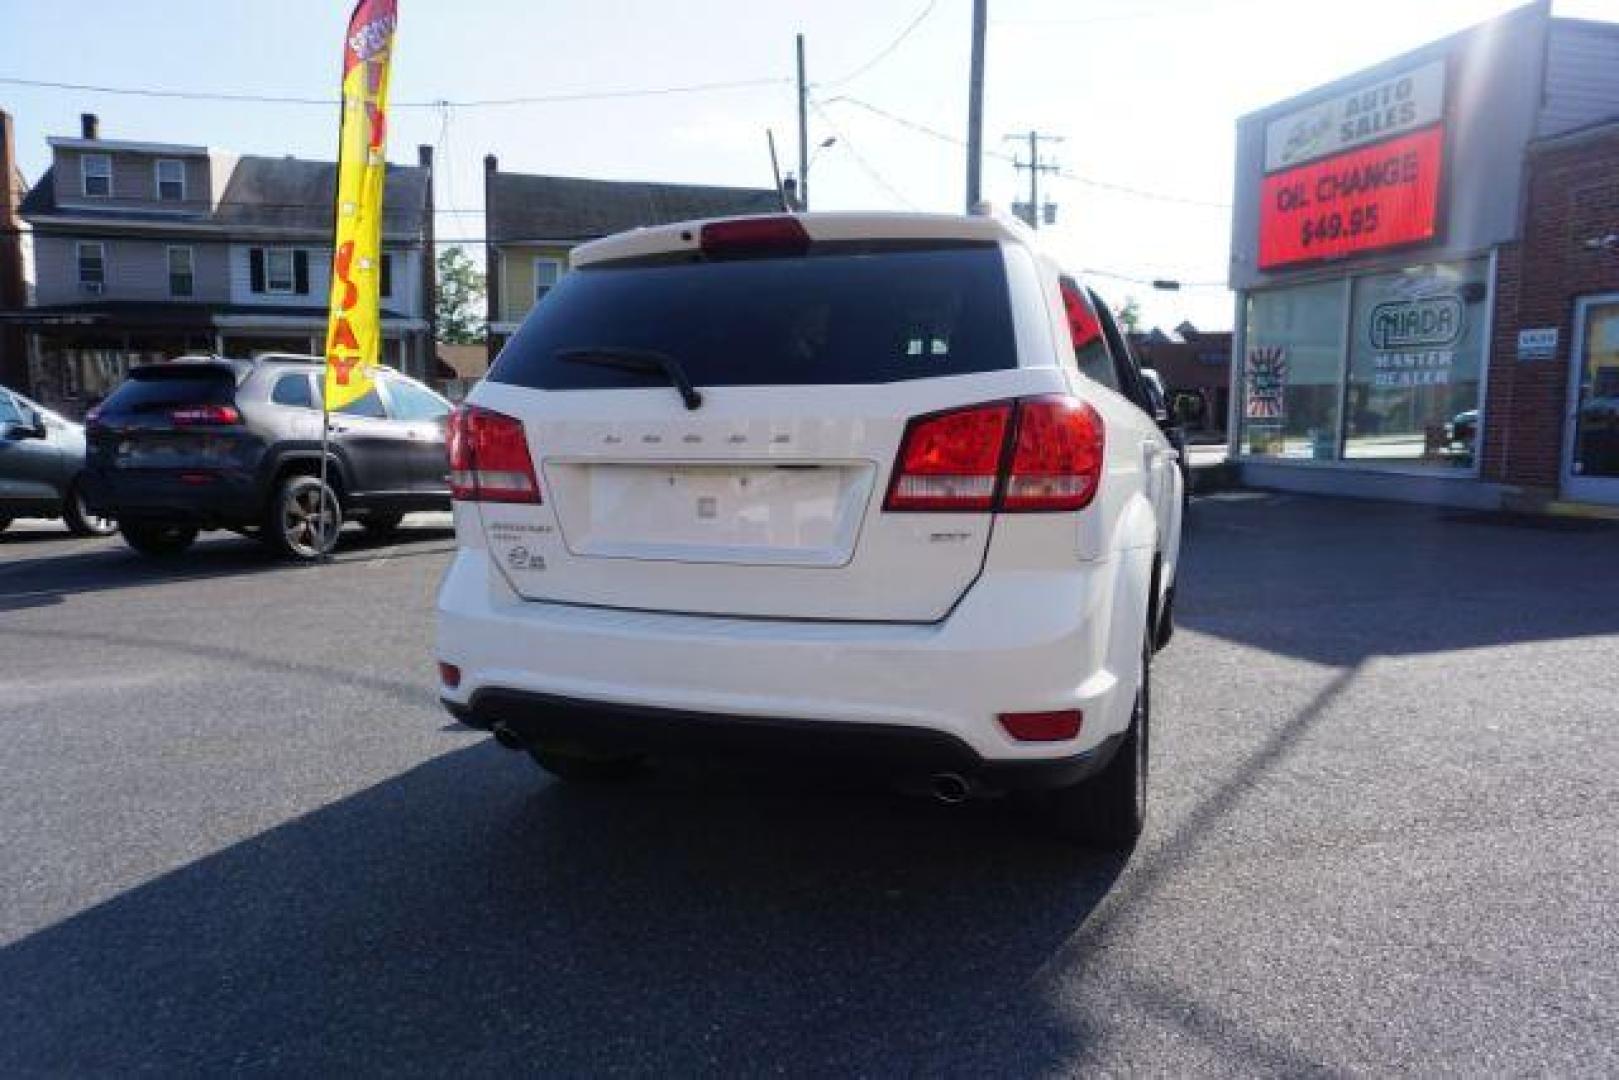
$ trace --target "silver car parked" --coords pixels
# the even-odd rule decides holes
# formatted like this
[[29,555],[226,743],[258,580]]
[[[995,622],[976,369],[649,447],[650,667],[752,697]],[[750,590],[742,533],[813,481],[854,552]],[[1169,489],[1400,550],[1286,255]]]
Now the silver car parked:
[[81,536],[104,536],[116,531],[116,523],[87,511],[79,484],[85,464],[86,445],[84,428],[0,386],[0,530],[7,528],[16,517],[61,518],[72,533]]

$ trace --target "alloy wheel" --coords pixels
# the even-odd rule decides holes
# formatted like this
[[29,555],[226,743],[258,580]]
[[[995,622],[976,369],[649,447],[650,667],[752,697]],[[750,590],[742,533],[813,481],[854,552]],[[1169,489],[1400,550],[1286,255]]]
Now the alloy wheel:
[[282,501],[281,528],[287,547],[297,554],[306,557],[313,557],[327,553],[334,547],[338,528],[336,499],[328,489],[322,499],[323,492],[319,485],[288,491]]

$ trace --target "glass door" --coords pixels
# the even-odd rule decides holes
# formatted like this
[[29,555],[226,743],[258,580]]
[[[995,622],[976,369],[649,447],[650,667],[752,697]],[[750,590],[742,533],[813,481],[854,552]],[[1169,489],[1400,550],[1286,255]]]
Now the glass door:
[[1581,299],[1575,311],[1575,336],[1570,353],[1574,376],[1571,380],[1569,436],[1566,442],[1565,495],[1585,501],[1619,504],[1619,293]]

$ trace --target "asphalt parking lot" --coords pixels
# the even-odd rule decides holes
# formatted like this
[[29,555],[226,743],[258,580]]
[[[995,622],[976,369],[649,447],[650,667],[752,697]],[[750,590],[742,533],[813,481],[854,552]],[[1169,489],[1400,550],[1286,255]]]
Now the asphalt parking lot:
[[1179,634],[1156,666],[1152,823],[1128,860],[1057,847],[993,806],[944,807],[820,779],[688,770],[612,791],[564,788],[439,712],[432,693],[430,602],[453,537],[431,518],[390,546],[351,541],[330,566],[287,567],[243,539],[208,539],[172,568],[138,560],[119,545],[33,529],[0,537],[0,1073],[422,1072],[911,1074],[1412,1072],[1614,1074],[1619,1065],[1619,618],[1618,531],[1602,525],[1522,522],[1419,508],[1238,493],[1197,500],[1190,525]]

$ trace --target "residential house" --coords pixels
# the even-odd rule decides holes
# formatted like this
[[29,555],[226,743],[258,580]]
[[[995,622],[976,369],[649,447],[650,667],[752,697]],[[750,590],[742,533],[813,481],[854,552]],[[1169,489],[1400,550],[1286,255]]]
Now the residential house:
[[779,212],[783,206],[776,190],[591,179],[499,172],[497,159],[492,155],[485,158],[485,195],[489,357],[491,361],[537,301],[559,281],[568,268],[569,252],[581,243],[629,229],[705,218]]
[[[102,139],[94,116],[86,115],[78,138],[51,138],[53,164],[25,198],[20,213],[33,229],[36,271],[35,299],[23,321],[29,336],[29,380],[34,397],[70,413],[81,413],[120,383],[132,365],[203,351],[239,357],[273,350],[320,354],[324,349],[332,251],[336,166],[329,162],[232,154],[209,147]],[[421,147],[419,167],[389,166],[385,187],[382,260],[383,362],[424,377],[432,364],[432,150]]]

